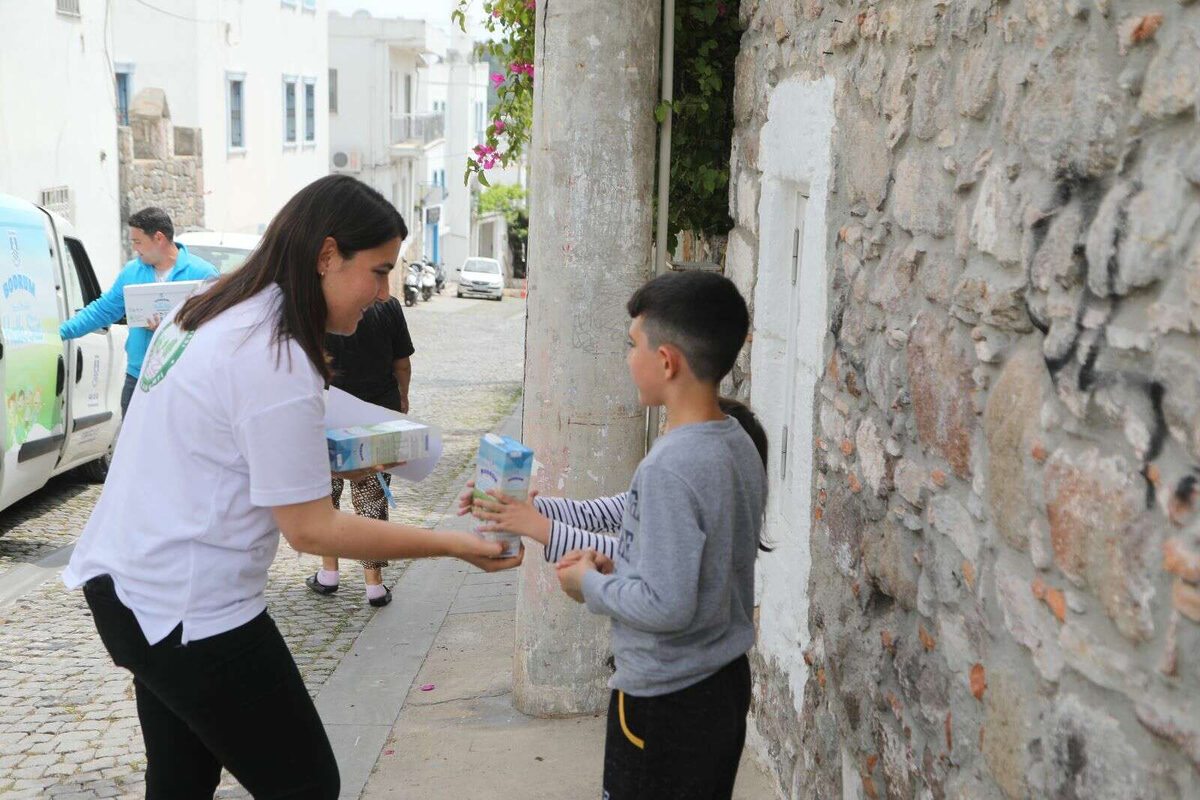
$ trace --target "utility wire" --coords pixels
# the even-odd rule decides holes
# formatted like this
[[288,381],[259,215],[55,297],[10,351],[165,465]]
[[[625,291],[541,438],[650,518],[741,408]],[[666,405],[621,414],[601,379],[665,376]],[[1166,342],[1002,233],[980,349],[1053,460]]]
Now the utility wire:
[[171,11],[154,5],[144,0],[134,0],[139,4],[149,9],[173,18],[185,21],[206,24],[225,24],[224,20],[194,18]]

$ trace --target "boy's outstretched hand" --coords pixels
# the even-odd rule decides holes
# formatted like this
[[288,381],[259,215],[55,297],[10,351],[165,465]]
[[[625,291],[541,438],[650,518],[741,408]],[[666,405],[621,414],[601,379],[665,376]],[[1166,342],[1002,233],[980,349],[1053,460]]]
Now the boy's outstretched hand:
[[575,601],[581,603],[585,601],[582,590],[582,585],[584,574],[589,571],[598,571],[604,574],[612,574],[614,563],[607,557],[591,549],[570,551],[557,564],[557,577],[564,592]]
[[473,499],[473,481],[468,483],[468,488],[459,496],[459,516],[473,512],[476,517],[489,523],[477,528],[478,533],[504,532],[517,534],[531,538],[545,546],[549,544],[551,529],[551,521],[538,512],[532,501],[538,492],[531,490],[529,502],[516,500],[493,490],[488,492],[490,500]]
[[469,480],[466,485],[466,489],[458,496],[458,503],[457,516],[463,516],[472,512],[473,498],[473,491],[475,483],[473,480]]
[[[457,516],[463,516],[472,512],[473,510],[475,480],[469,480],[466,484],[466,489],[458,496],[458,503]],[[534,498],[540,493],[536,489],[529,492],[529,498],[531,505]]]

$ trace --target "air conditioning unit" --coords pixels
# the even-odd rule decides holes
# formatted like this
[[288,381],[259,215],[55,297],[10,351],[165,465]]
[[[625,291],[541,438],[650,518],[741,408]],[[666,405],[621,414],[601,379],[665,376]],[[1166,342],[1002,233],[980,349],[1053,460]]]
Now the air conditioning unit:
[[352,149],[347,151],[336,151],[331,154],[331,164],[333,172],[348,173],[357,173],[361,171],[359,151],[356,149]]

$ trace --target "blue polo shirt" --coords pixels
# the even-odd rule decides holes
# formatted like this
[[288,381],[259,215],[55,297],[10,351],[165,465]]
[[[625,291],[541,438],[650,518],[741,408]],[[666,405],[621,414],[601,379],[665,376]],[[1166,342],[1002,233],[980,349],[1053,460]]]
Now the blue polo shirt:
[[[126,285],[152,283],[156,282],[156,274],[153,267],[143,262],[140,257],[127,263],[121,271],[112,287],[70,319],[60,325],[59,334],[63,340],[78,338],[116,323],[126,315],[123,289]],[[167,282],[201,280],[219,277],[217,269],[207,261],[190,254],[184,245],[176,243],[179,253],[175,264],[167,278]],[[130,328],[125,347],[127,358],[127,374],[137,378],[153,332],[146,328]]]

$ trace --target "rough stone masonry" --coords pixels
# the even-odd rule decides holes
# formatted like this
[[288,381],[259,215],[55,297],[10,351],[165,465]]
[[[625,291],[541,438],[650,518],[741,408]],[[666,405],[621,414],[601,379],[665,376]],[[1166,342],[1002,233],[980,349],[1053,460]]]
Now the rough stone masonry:
[[[726,269],[743,286],[777,265],[758,261],[759,136],[773,88],[789,77],[836,79],[833,170],[829,194],[827,368],[818,389],[811,550],[808,629],[803,697],[794,699],[771,653],[756,654],[755,727],[767,743],[782,795],[807,798],[1200,798],[1200,371],[1200,4],[1184,0],[742,0],[744,37],[737,67],[731,198],[736,227]],[[752,381],[743,357],[736,377]]]
[[172,123],[165,93],[160,89],[149,87],[138,93],[130,110],[131,125],[118,127],[120,222],[123,254],[126,259],[133,257],[127,221],[132,214],[148,206],[162,207],[172,219],[177,233],[203,228],[205,215],[202,138],[200,129],[176,127]]

